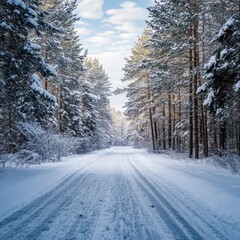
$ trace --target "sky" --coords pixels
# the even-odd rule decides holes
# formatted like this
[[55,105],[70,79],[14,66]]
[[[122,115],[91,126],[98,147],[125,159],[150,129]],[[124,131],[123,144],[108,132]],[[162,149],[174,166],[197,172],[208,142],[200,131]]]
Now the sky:
[[[81,19],[76,25],[76,29],[79,34],[81,42],[84,48],[88,50],[88,54],[89,56],[98,58],[109,76],[112,86],[112,90],[123,86],[122,80],[124,72],[122,70],[125,64],[124,58],[128,57],[131,53],[131,49],[146,25],[145,21],[147,20],[148,14],[147,7],[153,5],[153,0],[124,1],[118,0],[78,0],[78,5],[77,12]],[[117,109],[123,111],[122,107],[123,107],[127,99],[122,95],[111,97],[111,105]]]

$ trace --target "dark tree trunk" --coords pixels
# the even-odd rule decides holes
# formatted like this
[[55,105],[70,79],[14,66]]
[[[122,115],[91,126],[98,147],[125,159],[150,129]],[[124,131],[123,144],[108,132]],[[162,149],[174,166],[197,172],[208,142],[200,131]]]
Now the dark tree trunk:
[[[203,152],[205,157],[208,157],[209,155],[208,138],[208,118],[207,111],[208,110],[204,109],[203,102],[203,96],[201,96],[201,110],[202,128],[203,146]],[[205,55],[205,30],[206,22],[205,15],[203,15],[202,28],[202,62],[204,63],[206,62]],[[199,84],[202,85],[202,83]]]
[[59,91],[59,130],[61,134],[63,131],[62,114],[63,105],[62,96],[62,90],[63,86],[61,85],[60,84]]
[[[181,107],[182,109],[181,96],[181,86],[179,83],[178,94],[178,122],[181,123],[182,117],[182,111]],[[181,139],[181,134],[180,136],[178,135],[177,139],[178,139],[177,141],[178,151],[182,150],[181,149],[182,140]]]
[[168,147],[171,148],[172,148],[172,107],[171,92],[170,86],[169,85],[168,98]]
[[198,19],[197,12],[198,14],[198,9],[197,5],[196,0],[194,0],[194,12],[195,16],[194,23],[194,32],[193,30],[194,36],[194,81],[193,87],[194,89],[193,93],[194,103],[194,151],[195,149],[194,154],[196,159],[199,159],[199,127],[198,120],[199,122],[198,109],[198,96],[196,93],[198,88],[199,74],[199,66],[200,68],[199,60],[199,56],[198,37]]
[[[193,156],[193,81],[192,77],[193,71],[193,54],[192,47],[190,47],[189,52],[189,72],[190,76],[189,83],[189,158],[192,158]],[[192,35],[192,31],[191,29],[191,33],[190,37]]]
[[237,152],[240,156],[240,121],[238,121],[237,124],[236,139],[236,144]]
[[215,117],[213,117],[213,152],[216,154],[218,150],[217,134],[217,128],[216,123],[217,125]]
[[221,123],[220,122],[220,127],[219,142],[220,144],[219,145],[221,150],[226,150],[226,144],[227,132],[227,128],[226,121],[225,121]]
[[[174,151],[175,149],[175,145],[176,145],[174,133],[176,124],[176,106],[174,101],[172,105],[173,117],[173,132],[172,136],[173,134],[172,141],[172,147]],[[173,96],[173,100],[175,101],[175,96]]]
[[166,114],[165,107],[165,103],[163,103],[163,123],[162,127],[163,131],[163,149],[166,150],[166,127],[164,126],[166,126],[165,122]]
[[152,98],[151,100],[152,97],[150,88],[149,83],[149,81],[147,77],[148,85],[148,91],[149,107],[149,115],[150,127],[151,131],[152,145],[152,150],[154,151],[156,150],[155,143],[155,134],[154,130],[153,115],[153,110],[151,104],[152,106],[152,100],[151,102]]
[[[44,84],[45,90],[48,90],[48,81],[46,80],[45,79]],[[45,55],[45,60],[47,63],[48,55],[48,50],[46,50]]]
[[208,144],[209,146],[208,137],[208,119],[207,110],[205,110],[204,119],[204,132],[205,130],[204,135],[204,156],[207,157],[209,156],[209,148]]
[[155,150],[159,151],[157,150],[159,150],[158,139],[158,134],[157,123],[158,122],[154,121],[154,126],[155,140]]

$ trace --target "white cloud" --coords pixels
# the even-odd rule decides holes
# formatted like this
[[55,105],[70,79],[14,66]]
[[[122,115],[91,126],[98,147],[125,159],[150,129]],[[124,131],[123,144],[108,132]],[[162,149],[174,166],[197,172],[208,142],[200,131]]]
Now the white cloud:
[[79,28],[76,28],[77,33],[81,36],[80,37],[83,35],[89,35],[92,31],[90,29],[83,27]]
[[121,25],[124,23],[129,22],[133,22],[141,20],[143,21],[143,20],[147,19],[148,13],[146,9],[144,8],[138,7],[135,2],[126,1],[128,2],[124,2],[119,6],[122,8],[116,9],[111,9],[107,11],[106,12],[107,16],[108,16],[105,20],[105,21],[114,25]]
[[139,27],[135,25],[137,24],[130,22],[125,22],[121,23],[122,24],[116,26],[115,29],[120,31],[129,32],[141,32],[143,30],[142,27]]
[[95,19],[100,19],[104,16],[102,8],[104,3],[104,0],[80,0],[77,9],[77,11],[82,18]]
[[92,37],[87,38],[86,41],[88,43],[97,45],[99,49],[99,45],[108,45],[113,42],[114,42],[112,38],[117,35],[116,34],[114,31],[108,30],[110,31],[107,31],[101,32]]
[[82,20],[80,20],[76,22],[75,25],[77,27],[87,26],[90,25],[86,22]]
[[127,1],[123,2],[120,6],[123,8],[132,8],[136,7],[136,3],[131,1]]
[[[119,46],[120,46],[119,42],[122,41],[122,46],[126,48],[126,45],[128,45],[132,46],[133,44],[137,39],[138,35],[140,35],[143,31],[144,27],[143,26],[148,15],[148,13],[147,9],[139,7],[135,2],[131,1],[126,1],[122,3],[118,9],[110,9],[106,12],[106,16],[108,16],[104,19],[104,23],[110,24],[114,30],[118,32],[117,39],[115,39],[115,43],[116,43],[117,40]],[[126,41],[127,41],[128,44],[126,44]],[[126,55],[129,55],[130,51],[129,53]],[[112,45],[111,48],[113,47]]]
[[122,39],[127,40],[131,40],[136,38],[136,33],[123,33],[119,35]]
[[116,32],[109,30],[107,31],[105,31],[98,34],[98,36],[107,37],[112,37],[116,35]]
[[93,36],[95,37],[91,37],[86,40],[87,42],[92,43],[97,45],[101,45],[106,44],[110,42],[111,42],[111,40],[101,36]]
[[125,47],[125,49],[127,45],[128,46],[132,47],[132,41],[128,39],[119,39],[121,40],[117,40],[113,43],[117,46],[120,45],[121,47],[121,45]]

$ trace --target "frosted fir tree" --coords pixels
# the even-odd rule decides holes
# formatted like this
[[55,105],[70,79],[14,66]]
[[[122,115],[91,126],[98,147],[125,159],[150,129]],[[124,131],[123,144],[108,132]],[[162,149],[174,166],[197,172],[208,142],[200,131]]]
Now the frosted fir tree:
[[58,27],[60,31],[45,41],[46,49],[46,58],[55,65],[58,73],[58,76],[54,82],[54,86],[48,86],[49,89],[56,93],[58,103],[57,116],[60,132],[70,134],[76,137],[81,137],[83,134],[83,129],[81,113],[81,97],[82,87],[81,80],[83,73],[83,59],[86,53],[81,53],[83,49],[78,36],[74,28],[75,23],[80,19],[74,12],[77,6],[76,1],[65,1],[60,3],[56,0],[51,3],[50,5],[48,0],[46,6],[50,14],[48,18],[51,23]]
[[110,87],[110,83],[107,75],[105,71],[102,66],[97,59],[85,58],[85,66],[87,70],[83,87],[82,104],[83,116],[83,120],[85,131],[86,136],[89,140],[93,149],[98,149],[110,146],[112,136],[111,123],[112,125],[111,116],[109,105]]
[[97,128],[94,135],[93,140],[94,144],[97,149],[105,148],[110,146],[112,137],[113,135],[112,123],[112,119],[110,109],[110,102],[109,98],[111,95],[109,78],[104,69],[102,65],[98,63],[97,65],[98,69],[97,80],[95,84],[94,85],[94,90],[97,94],[97,97],[98,101],[96,102],[96,106],[98,111]]
[[145,33],[141,35],[132,49],[131,55],[126,59],[126,64],[124,68],[124,78],[121,80],[129,82],[129,86],[125,89],[128,99],[126,106],[126,113],[130,118],[134,118],[138,116],[138,115],[142,113],[148,115],[149,97],[149,92],[151,87],[149,79],[150,71],[143,66],[142,62],[147,58],[149,54],[149,50],[144,47],[148,39],[148,35]]
[[44,12],[39,6],[40,2],[31,0],[3,0],[0,4],[0,68],[0,106],[2,119],[1,124],[1,137],[5,142],[9,142],[6,147],[6,151],[14,151],[17,147],[16,141],[22,142],[19,131],[17,127],[19,122],[25,122],[29,121],[36,122],[44,126],[48,125],[50,117],[54,115],[55,101],[55,97],[53,96],[42,87],[41,81],[41,77],[45,78],[56,75],[55,69],[50,65],[45,62],[42,52],[42,47],[32,40],[34,36],[43,36],[45,32],[51,33],[58,30],[49,24],[44,20]]
[[[159,138],[164,149],[168,148],[179,149],[184,148],[181,144],[185,127],[186,125],[182,120],[184,114],[179,114],[175,119],[174,114],[176,117],[176,111],[185,113],[187,112],[182,103],[182,102],[186,102],[186,88],[187,77],[189,81],[193,81],[190,76],[194,72],[192,68],[189,72],[190,61],[188,52],[193,41],[192,36],[190,36],[190,32],[192,21],[189,1],[181,0],[174,1],[172,0],[168,0],[164,1],[155,1],[155,5],[148,8],[149,12],[149,19],[147,23],[150,30],[148,34],[149,35],[149,39],[145,45],[150,51],[148,58],[144,61],[145,66],[150,69],[150,81],[153,88],[154,94],[158,103],[157,112],[161,130]],[[176,125],[181,126],[181,127],[176,135]],[[189,71],[188,77],[187,74],[185,74]],[[179,125],[180,121],[183,124]]]
[[97,97],[90,82],[86,80],[85,80],[82,87],[81,103],[81,107],[83,124],[83,129],[84,143],[83,141],[84,148],[91,147],[92,147],[90,143],[95,131],[97,127],[97,123],[98,113],[96,107]]
[[112,145],[115,146],[124,146],[128,145],[128,135],[129,123],[127,120],[127,118],[122,112],[118,110],[113,107],[110,110],[113,123],[113,130]]
[[[198,90],[198,92],[207,92],[207,96],[204,102],[204,105],[209,108],[211,112],[215,114],[219,117],[225,119],[228,115],[229,111],[233,108],[239,107],[240,97],[240,48],[239,44],[240,40],[240,15],[238,14],[233,16],[223,25],[216,38],[216,39],[220,44],[216,50],[214,55],[210,58],[209,62],[205,66],[205,82]],[[235,113],[238,114],[238,111]]]
[[49,81],[44,80],[44,88],[54,94],[57,99],[56,115],[59,133],[66,133],[76,137],[81,137],[83,132],[80,105],[82,87],[80,83],[83,70],[83,58],[86,54],[81,52],[83,49],[78,36],[74,28],[75,23],[80,19],[74,12],[77,6],[76,0],[67,1],[51,0],[43,0],[43,8],[48,13],[46,17],[47,21],[52,25],[57,27],[58,31],[50,35],[48,34],[43,37],[37,39],[39,43],[43,46],[45,61],[50,62],[55,67],[57,74],[57,78],[54,78]]
[[182,53],[182,51],[186,49],[187,45],[186,43],[188,39],[188,33],[190,17],[189,12],[189,5],[188,1],[182,0],[172,0],[160,1],[156,1],[154,6],[148,8],[149,12],[149,21],[147,21],[148,27],[153,30],[150,33],[151,37],[148,43],[154,48],[164,48],[164,51],[169,54],[177,54]]

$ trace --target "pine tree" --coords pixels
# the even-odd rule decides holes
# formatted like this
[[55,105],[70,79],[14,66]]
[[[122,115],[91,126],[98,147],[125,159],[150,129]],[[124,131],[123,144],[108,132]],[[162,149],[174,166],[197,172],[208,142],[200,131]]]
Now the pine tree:
[[169,0],[165,1],[156,1],[154,6],[148,8],[149,12],[149,21],[147,22],[150,29],[148,42],[145,46],[151,50],[147,62],[147,66],[150,70],[150,75],[151,83],[154,89],[154,93],[157,103],[156,112],[159,117],[158,123],[159,133],[159,145],[165,149],[166,147],[181,150],[185,147],[182,143],[185,141],[186,123],[183,119],[185,117],[182,113],[187,111],[181,103],[186,101],[186,77],[187,67],[189,42],[188,41],[188,33],[190,17],[189,10],[189,2],[180,0],[176,1]]
[[54,0],[50,5],[48,0],[46,5],[47,11],[52,11],[53,13],[49,15],[49,21],[59,28],[59,32],[50,38],[46,39],[45,46],[46,44],[46,59],[55,65],[58,73],[58,77],[52,86],[45,84],[46,88],[50,89],[56,95],[58,103],[57,116],[59,127],[59,131],[62,133],[67,133],[80,138],[83,134],[83,127],[80,104],[81,106],[81,95],[82,89],[81,80],[83,73],[83,59],[85,55],[82,51],[83,49],[78,36],[74,28],[74,24],[80,19],[74,12],[77,6],[77,1],[68,1],[60,3],[58,0]]
[[39,6],[39,2],[31,0],[27,1],[21,0],[17,1],[13,0],[5,0],[0,3],[0,54],[0,71],[1,79],[0,86],[1,92],[0,101],[1,115],[4,120],[1,125],[1,142],[4,140],[8,146],[4,146],[6,151],[15,151],[23,140],[19,135],[18,122],[37,122],[44,126],[48,125],[50,116],[54,115],[55,98],[48,92],[43,89],[40,77],[46,78],[51,75],[56,75],[55,69],[50,65],[45,62],[42,51],[41,46],[32,40],[34,34],[40,36],[47,32],[50,34],[58,29],[48,24],[44,19],[44,12]]
[[127,140],[128,129],[129,125],[125,115],[120,111],[114,108],[111,108],[111,113],[113,124],[113,132],[112,145],[115,146],[124,146],[128,145],[128,138]]
[[82,87],[81,102],[81,107],[83,126],[83,148],[89,148],[93,148],[92,145],[92,139],[94,135],[94,133],[97,127],[97,123],[98,113],[96,107],[97,98],[96,94],[93,89],[93,87],[88,74],[86,74],[86,78],[84,82]]
[[[145,135],[149,128],[150,135],[147,138],[147,145],[151,146],[152,150],[156,150],[156,139],[154,125],[154,100],[153,89],[150,80],[150,73],[144,61],[148,56],[149,50],[144,47],[148,39],[147,29],[139,38],[135,44],[132,50],[130,57],[126,59],[126,64],[124,68],[124,76],[123,81],[128,81],[130,82],[128,86],[125,90],[128,100],[125,106],[125,113],[131,121],[134,126],[134,131],[136,135],[131,137],[132,139],[139,140],[143,137],[142,134]],[[136,142],[134,143],[137,147],[140,144]]]
[[240,19],[239,15],[235,15],[228,20],[223,26],[219,32],[217,36],[217,40],[219,41],[220,45],[213,56],[210,58],[209,62],[205,66],[205,78],[206,82],[198,91],[205,90],[208,92],[207,99],[205,100],[205,104],[213,113],[218,115],[223,118],[227,116],[229,108],[234,105],[234,101],[238,98],[238,96],[240,89],[240,49],[239,45],[240,37],[239,31],[240,25]]
[[[233,120],[232,124],[235,124],[238,129],[239,125],[238,120],[240,116],[237,109],[239,109],[240,103],[240,64],[240,49],[239,45],[240,37],[239,31],[240,25],[240,16],[238,14],[231,17],[223,26],[219,32],[216,39],[221,45],[216,49],[215,54],[211,57],[209,61],[205,66],[205,82],[198,90],[198,92],[207,92],[207,96],[203,104],[220,120],[220,136],[219,145],[221,149],[226,150],[227,138],[227,119],[232,118]],[[238,141],[239,135],[237,134],[236,140]]]
[[85,58],[85,66],[87,70],[85,76],[85,80],[83,90],[82,101],[83,121],[85,129],[90,140],[91,145],[93,149],[98,149],[108,147],[110,146],[112,137],[112,122],[109,104],[110,88],[110,83],[107,75],[105,71],[102,66],[97,59]]

